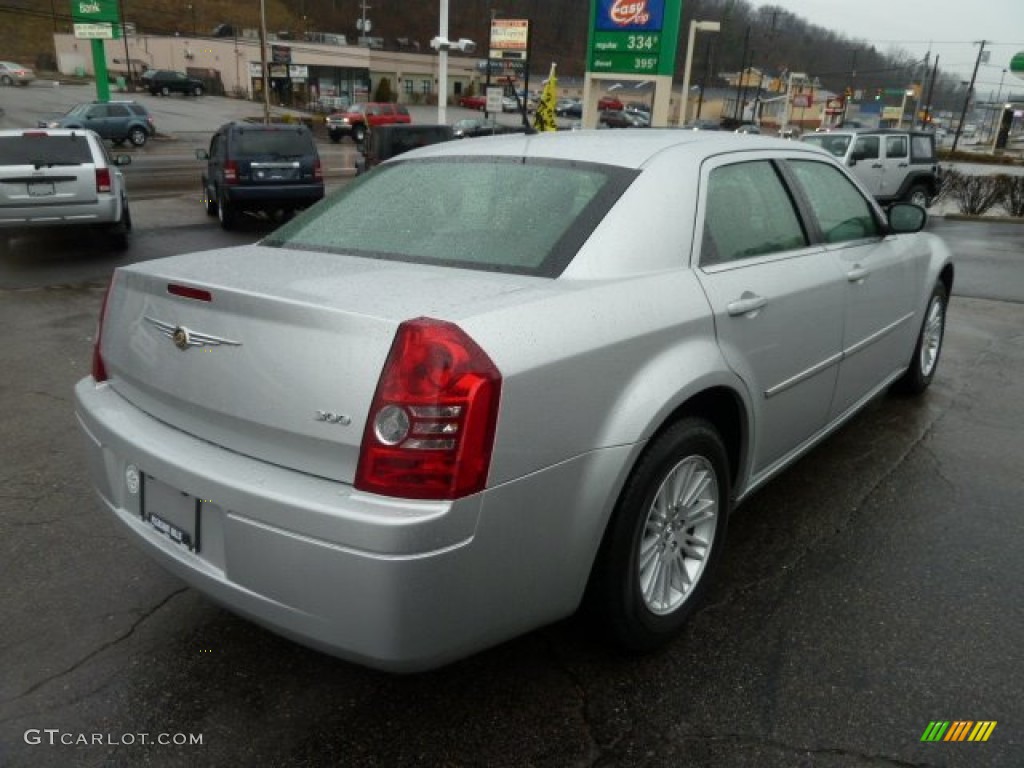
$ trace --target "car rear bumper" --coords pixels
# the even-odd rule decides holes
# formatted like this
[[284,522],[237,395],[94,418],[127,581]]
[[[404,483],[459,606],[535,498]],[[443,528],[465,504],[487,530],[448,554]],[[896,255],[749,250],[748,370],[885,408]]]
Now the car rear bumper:
[[0,229],[17,229],[40,228],[116,223],[121,219],[121,207],[119,199],[113,196],[104,196],[103,198],[89,203],[9,207],[0,207]]
[[259,207],[264,206],[293,207],[306,207],[322,199],[324,195],[324,184],[320,183],[288,184],[269,184],[262,186],[223,186],[224,194],[229,202],[237,205]]
[[[350,486],[261,462],[198,440],[144,414],[112,389],[87,377],[75,386],[76,412],[86,438],[90,475],[104,506],[148,553],[173,573],[221,604],[302,643],[367,666],[398,672],[418,671],[440,665],[572,613],[581,598],[604,523],[601,512],[627,448],[601,450],[457,502],[428,502],[382,498],[356,491]],[[196,552],[177,542],[142,517],[149,485],[195,499]],[[141,492],[132,493],[125,478],[130,465],[145,477]]]

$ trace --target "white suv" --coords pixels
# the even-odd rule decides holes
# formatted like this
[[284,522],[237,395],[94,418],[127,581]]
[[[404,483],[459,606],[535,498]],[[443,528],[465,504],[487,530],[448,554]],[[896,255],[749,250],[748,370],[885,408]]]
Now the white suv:
[[96,227],[108,233],[115,247],[126,247],[131,222],[126,186],[120,166],[130,164],[131,158],[126,155],[111,157],[99,136],[94,131],[78,129],[37,129],[0,130],[0,216],[0,245],[4,245],[11,236],[25,231],[65,227]]
[[927,207],[939,192],[939,169],[936,155],[934,134],[929,132],[885,129],[865,130],[855,129],[806,134],[801,140],[824,149],[841,160],[880,203],[904,201]]

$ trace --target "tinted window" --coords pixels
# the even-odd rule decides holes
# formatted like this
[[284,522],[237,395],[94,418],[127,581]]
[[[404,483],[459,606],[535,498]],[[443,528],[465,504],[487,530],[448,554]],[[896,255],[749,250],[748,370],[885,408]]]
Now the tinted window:
[[549,276],[559,275],[635,174],[619,168],[554,161],[528,161],[499,158],[456,158],[400,162],[382,166],[339,191],[310,211],[279,229],[262,243],[270,245],[496,271]]
[[790,166],[803,187],[809,203],[818,221],[826,241],[832,243],[872,237],[880,234],[879,226],[868,203],[855,186],[841,171],[827,164],[808,161],[791,161]]
[[854,148],[854,153],[866,159],[877,159],[879,156],[880,142],[877,136],[861,137],[857,138]]
[[814,134],[803,137],[802,141],[824,149],[835,156],[840,157],[844,156],[850,143],[850,136],[846,135]]
[[890,158],[906,158],[908,154],[908,144],[906,136],[888,136],[886,139],[886,156]]
[[917,135],[911,137],[911,149],[912,157],[915,161],[920,160],[930,161],[935,159],[933,140],[931,136]]
[[709,177],[705,217],[704,238],[700,259],[702,266],[803,247],[807,241],[788,194],[771,163],[766,161],[733,164],[714,169]]
[[108,112],[108,116],[115,117],[126,117],[130,114],[126,106],[120,105],[109,105],[107,108]]
[[233,154],[238,157],[291,156],[306,155],[316,153],[309,133],[292,130],[280,130],[242,129],[237,132],[233,144]]
[[39,134],[24,136],[9,136],[0,138],[0,166],[14,165],[89,164],[93,162],[90,148],[84,136],[54,136]]

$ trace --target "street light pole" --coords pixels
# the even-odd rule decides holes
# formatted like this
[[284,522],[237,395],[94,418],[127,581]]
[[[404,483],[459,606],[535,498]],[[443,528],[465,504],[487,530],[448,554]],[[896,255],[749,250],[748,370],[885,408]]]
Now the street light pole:
[[270,82],[269,71],[266,54],[267,42],[266,20],[265,7],[265,0],[260,0],[260,32],[261,62],[263,82],[263,98],[264,124],[270,124],[270,94],[269,96]]
[[446,124],[446,115],[448,80],[448,60],[449,6],[449,0],[440,0],[440,16],[439,37],[442,42],[439,47],[438,68],[439,66],[437,121],[441,126]]
[[686,55],[680,112],[680,125],[686,125],[688,109],[688,93],[692,68],[693,50],[697,30],[720,32],[721,24],[715,21],[702,21],[692,20],[690,24]]

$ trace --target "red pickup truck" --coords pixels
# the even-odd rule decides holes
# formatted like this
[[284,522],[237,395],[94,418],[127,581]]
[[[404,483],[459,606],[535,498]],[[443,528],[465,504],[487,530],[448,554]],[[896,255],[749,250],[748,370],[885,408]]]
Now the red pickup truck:
[[333,113],[327,117],[326,121],[329,138],[337,144],[344,136],[350,136],[356,143],[362,143],[368,128],[384,125],[405,124],[411,123],[411,118],[405,106],[399,104],[370,102],[350,105],[345,111]]

